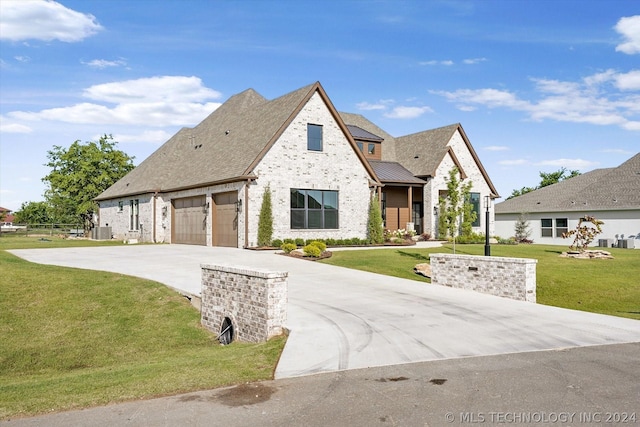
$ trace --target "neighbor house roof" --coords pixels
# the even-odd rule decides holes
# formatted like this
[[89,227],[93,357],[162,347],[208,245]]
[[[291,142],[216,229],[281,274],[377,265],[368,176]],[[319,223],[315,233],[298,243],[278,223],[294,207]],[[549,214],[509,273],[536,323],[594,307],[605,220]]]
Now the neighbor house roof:
[[631,209],[640,210],[640,152],[626,162],[615,168],[597,169],[559,182],[494,205],[496,214],[513,213],[558,212],[612,210],[627,210]]
[[374,171],[357,148],[353,139],[320,84],[316,82],[278,98],[268,101],[252,89],[233,96],[194,128],[183,128],[148,158],[128,174],[96,198],[101,200],[143,193],[173,191],[253,178],[253,169],[315,92],[319,93],[342,128],[345,135],[374,181],[378,181]]

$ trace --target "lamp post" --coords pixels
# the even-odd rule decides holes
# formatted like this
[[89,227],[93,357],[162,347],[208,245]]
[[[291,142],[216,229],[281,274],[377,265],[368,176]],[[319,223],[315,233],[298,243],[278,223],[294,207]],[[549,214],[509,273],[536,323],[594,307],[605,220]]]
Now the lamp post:
[[491,251],[489,239],[490,239],[489,235],[489,231],[490,207],[491,200],[489,195],[484,197],[486,210],[485,217],[485,237],[484,256],[491,256]]

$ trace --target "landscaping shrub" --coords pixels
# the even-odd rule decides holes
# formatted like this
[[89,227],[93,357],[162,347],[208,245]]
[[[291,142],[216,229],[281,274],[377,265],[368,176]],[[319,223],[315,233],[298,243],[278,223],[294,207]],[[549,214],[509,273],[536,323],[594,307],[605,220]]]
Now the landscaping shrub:
[[296,238],[295,240],[295,244],[298,246],[304,246],[305,244],[305,243],[304,239],[300,238]]
[[316,240],[312,241],[306,246],[311,245],[318,247],[320,249],[321,253],[326,251],[327,247],[327,246],[323,241],[319,240]]
[[457,236],[456,239],[456,243],[463,244],[470,244],[483,243],[486,241],[485,236],[484,234],[475,233],[471,233],[471,234],[464,236]]
[[309,245],[304,246],[303,251],[305,255],[313,257],[318,257],[320,256],[322,252],[318,246],[311,244]]
[[295,240],[291,238],[285,238],[283,241],[283,243],[288,244],[286,243],[295,244]]
[[274,247],[278,248],[282,246],[284,242],[282,240],[278,239],[274,239],[271,243],[271,246]]
[[283,245],[282,243],[281,249],[287,254],[296,249],[297,249],[297,245],[294,243],[284,243]]
[[337,242],[336,239],[328,238],[330,239],[326,239],[325,242],[327,246],[337,246]]

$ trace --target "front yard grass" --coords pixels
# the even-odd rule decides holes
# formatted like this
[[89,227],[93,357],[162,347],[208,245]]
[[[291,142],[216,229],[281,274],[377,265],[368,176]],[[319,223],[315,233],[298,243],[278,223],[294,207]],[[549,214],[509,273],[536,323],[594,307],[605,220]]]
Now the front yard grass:
[[[568,247],[543,245],[491,245],[491,256],[527,258],[537,259],[537,303],[630,318],[640,320],[640,250],[620,249],[608,249],[615,259],[593,259],[589,260],[565,258],[559,256]],[[430,253],[453,253],[453,245],[445,245],[440,248],[418,249],[413,247],[373,250],[351,251],[334,251],[332,257],[319,262],[425,282],[429,280],[413,272],[413,267],[419,263],[428,262]],[[462,245],[458,244],[455,252],[461,254],[484,255],[484,245]]]
[[174,394],[272,378],[286,338],[280,337],[263,344],[234,343],[227,346],[218,345],[214,334],[201,327],[199,313],[185,298],[161,284],[152,281],[111,273],[42,265],[27,262],[7,252],[9,248],[84,246],[106,244],[82,240],[46,239],[1,236],[0,241],[0,419],[99,405],[122,401]]

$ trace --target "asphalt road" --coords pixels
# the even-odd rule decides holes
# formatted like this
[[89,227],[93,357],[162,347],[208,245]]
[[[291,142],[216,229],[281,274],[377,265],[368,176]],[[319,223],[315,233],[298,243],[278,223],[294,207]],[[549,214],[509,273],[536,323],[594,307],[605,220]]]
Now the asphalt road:
[[456,425],[597,426],[632,426],[640,424],[640,344],[636,343],[444,360],[336,372],[241,385],[149,400],[132,402],[1,422],[2,427],[140,426],[305,426],[452,426]]

